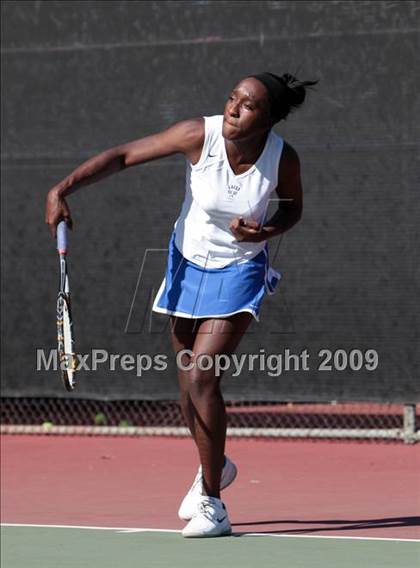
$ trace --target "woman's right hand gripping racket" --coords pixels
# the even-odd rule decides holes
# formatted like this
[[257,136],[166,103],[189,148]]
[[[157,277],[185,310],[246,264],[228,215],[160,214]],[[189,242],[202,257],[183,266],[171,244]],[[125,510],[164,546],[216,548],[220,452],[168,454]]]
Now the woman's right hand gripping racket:
[[66,257],[67,251],[67,226],[64,220],[57,225],[57,249],[59,254],[60,270],[59,290],[57,301],[57,329],[58,351],[58,358],[62,380],[66,389],[71,392],[75,387],[75,374],[77,363],[74,351],[73,325],[71,313],[69,282]]

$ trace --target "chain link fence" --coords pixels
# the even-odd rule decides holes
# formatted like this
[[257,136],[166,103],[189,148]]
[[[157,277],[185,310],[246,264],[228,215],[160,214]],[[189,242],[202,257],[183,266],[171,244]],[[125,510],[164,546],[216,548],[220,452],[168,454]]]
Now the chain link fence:
[[[247,437],[311,438],[385,440],[413,443],[420,439],[420,405],[357,403],[324,403],[232,402],[226,402],[228,418],[228,436]],[[190,431],[186,428],[177,400],[159,401],[131,400],[109,401],[78,399],[34,398],[3,398],[1,410],[2,433],[113,435],[151,435],[188,436]]]

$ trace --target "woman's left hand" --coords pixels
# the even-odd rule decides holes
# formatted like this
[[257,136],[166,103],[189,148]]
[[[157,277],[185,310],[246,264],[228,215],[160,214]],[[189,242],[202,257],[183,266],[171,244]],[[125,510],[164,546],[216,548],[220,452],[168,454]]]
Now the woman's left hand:
[[236,239],[236,241],[243,242],[241,241],[250,242],[261,242],[264,238],[261,224],[251,220],[245,222],[242,217],[238,217],[233,219],[229,227]]

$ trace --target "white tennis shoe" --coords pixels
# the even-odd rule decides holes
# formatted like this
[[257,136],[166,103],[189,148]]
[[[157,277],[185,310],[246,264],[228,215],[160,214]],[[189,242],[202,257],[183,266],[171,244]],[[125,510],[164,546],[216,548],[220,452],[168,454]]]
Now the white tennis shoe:
[[196,504],[196,508],[192,518],[183,530],[182,535],[187,538],[194,537],[215,537],[219,536],[230,535],[232,531],[226,508],[222,501],[217,498],[209,496],[201,496],[200,501]]
[[[192,519],[194,513],[196,509],[197,504],[203,496],[203,482],[202,467],[201,464],[191,487],[181,503],[178,513],[179,518],[186,521]],[[226,456],[224,466],[222,472],[220,486],[220,490],[222,490],[229,486],[235,479],[237,474],[237,468],[233,462]]]

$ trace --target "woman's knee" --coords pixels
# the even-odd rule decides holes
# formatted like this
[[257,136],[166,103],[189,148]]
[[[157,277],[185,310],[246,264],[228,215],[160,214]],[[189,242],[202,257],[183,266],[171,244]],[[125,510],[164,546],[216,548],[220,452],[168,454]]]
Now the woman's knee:
[[220,383],[221,376],[215,373],[214,366],[211,356],[204,356],[196,353],[191,359],[191,367],[188,372],[188,384],[190,395],[202,395],[202,394],[218,392]]

